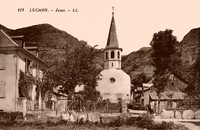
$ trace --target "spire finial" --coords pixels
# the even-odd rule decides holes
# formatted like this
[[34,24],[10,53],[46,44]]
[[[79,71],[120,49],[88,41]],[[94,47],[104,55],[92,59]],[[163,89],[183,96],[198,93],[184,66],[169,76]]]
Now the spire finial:
[[114,7],[112,7],[112,14],[114,17]]

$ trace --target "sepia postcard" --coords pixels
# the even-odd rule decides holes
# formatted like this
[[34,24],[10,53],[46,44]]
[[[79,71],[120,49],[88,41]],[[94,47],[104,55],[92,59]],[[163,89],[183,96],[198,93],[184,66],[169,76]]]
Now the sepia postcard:
[[18,130],[31,129],[59,129],[86,130],[91,129],[104,130],[108,129],[137,130],[148,130],[152,129],[160,130],[164,129],[175,130],[200,130],[200,124],[200,26],[199,9],[200,1],[196,0],[16,0],[2,0],[0,10],[0,129],[14,129]]

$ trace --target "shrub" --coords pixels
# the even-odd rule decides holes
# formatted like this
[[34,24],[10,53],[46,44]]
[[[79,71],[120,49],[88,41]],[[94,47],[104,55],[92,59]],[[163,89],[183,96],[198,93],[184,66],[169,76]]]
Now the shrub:
[[47,126],[56,126],[57,123],[56,123],[52,121],[48,120],[46,123]]
[[23,118],[23,114],[20,112],[9,112],[11,113],[5,112],[0,112],[0,122],[7,122],[7,123],[11,122],[12,123],[16,121],[16,119],[21,118]]
[[148,114],[145,114],[143,115],[139,118],[138,119],[136,123],[137,126],[143,128],[152,128],[153,123],[152,116]]
[[168,130],[173,129],[174,123],[172,122],[164,122],[166,121],[163,122],[160,124],[160,128],[164,130]]
[[108,126],[113,127],[119,127],[127,123],[125,121],[123,118],[119,117],[117,119],[112,122],[108,124]]
[[169,130],[173,128],[174,124],[172,122],[166,123],[168,122],[156,123],[151,119],[153,118],[152,115],[145,114],[140,117],[132,117],[128,119],[127,118],[126,124],[130,126],[136,126],[142,128],[150,129],[165,130]]
[[135,117],[131,117],[126,120],[126,124],[130,126],[135,125],[137,121],[137,118]]

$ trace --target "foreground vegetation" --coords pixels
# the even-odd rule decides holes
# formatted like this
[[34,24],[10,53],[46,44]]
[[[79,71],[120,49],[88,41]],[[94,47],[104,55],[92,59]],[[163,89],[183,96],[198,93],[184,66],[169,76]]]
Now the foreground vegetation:
[[25,122],[17,117],[14,121],[11,117],[10,120],[4,121],[1,120],[0,125],[0,129],[4,129],[11,130],[9,129],[20,130],[44,129],[51,130],[57,129],[62,130],[66,129],[79,130],[106,130],[108,129],[113,130],[141,130],[145,129],[150,130],[156,130],[154,129],[161,130],[188,130],[183,126],[175,124],[172,122],[166,122],[158,123],[154,122],[151,115],[149,115],[145,114],[140,117],[131,117],[127,118],[127,116],[120,116],[114,119],[110,120],[111,121],[106,123],[102,121],[101,122],[101,123],[98,122],[94,123],[86,121],[86,122],[79,121],[72,123],[73,122],[64,121],[59,118],[50,118],[46,120],[42,118],[38,120],[27,120],[27,122]]
[[80,125],[81,124],[71,123],[51,123],[53,122],[45,123],[40,123],[36,122],[34,123],[25,123],[21,124],[7,125],[6,124],[2,125],[1,123],[0,128],[0,129],[15,130],[36,130],[40,129],[51,130],[108,130],[106,129],[113,130],[142,130],[144,129],[133,126],[129,126],[113,127],[105,126],[98,124],[100,125],[87,123]]
[[[73,123],[68,123],[64,122],[54,123],[50,122],[44,123],[39,122],[36,122],[32,123],[22,123],[6,124],[2,124],[0,125],[0,129],[13,130],[34,130],[39,129],[55,130],[59,129],[60,130],[97,130],[108,130],[106,129],[113,130],[142,130],[146,128],[138,127],[133,125],[129,125],[125,124],[120,126],[107,125],[88,123],[81,124]],[[179,125],[175,125],[172,123],[167,123],[166,122],[159,124],[154,124],[152,127],[150,123],[147,129],[146,127],[147,130],[155,130],[153,129],[162,130],[188,130],[183,126]]]

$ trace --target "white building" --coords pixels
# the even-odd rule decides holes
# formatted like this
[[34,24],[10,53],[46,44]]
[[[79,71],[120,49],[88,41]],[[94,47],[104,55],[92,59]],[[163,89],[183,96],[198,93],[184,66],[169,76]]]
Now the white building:
[[107,44],[104,50],[104,70],[100,73],[101,75],[101,80],[98,81],[98,83],[97,90],[100,91],[101,95],[103,98],[104,99],[109,99],[111,103],[118,102],[120,98],[123,101],[129,101],[130,99],[130,93],[131,83],[130,76],[126,74],[122,69],[121,71],[121,56],[122,48],[119,48],[116,30],[116,28],[114,16],[114,12],[113,11],[112,18],[109,33],[107,41]]

